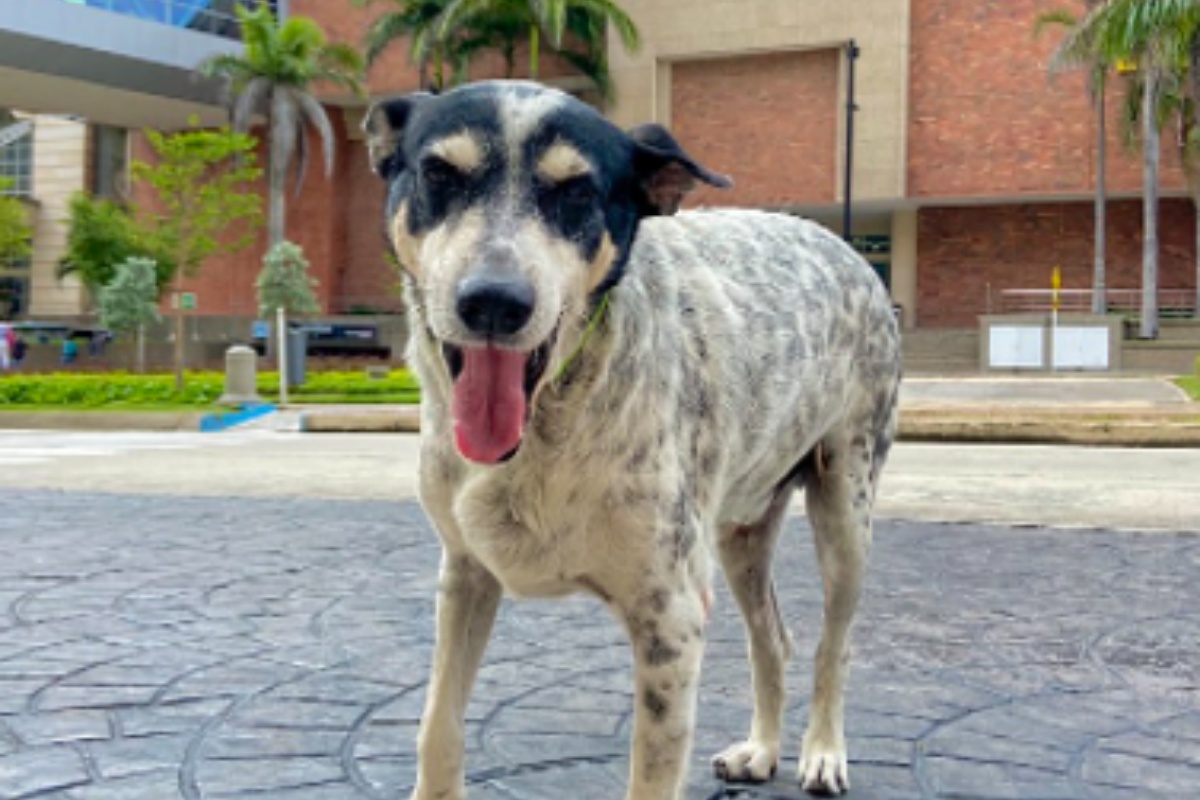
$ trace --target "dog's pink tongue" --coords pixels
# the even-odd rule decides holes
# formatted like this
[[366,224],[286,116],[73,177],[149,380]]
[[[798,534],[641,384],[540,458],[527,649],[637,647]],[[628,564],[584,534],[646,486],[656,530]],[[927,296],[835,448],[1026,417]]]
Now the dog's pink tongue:
[[523,386],[528,354],[486,346],[463,349],[463,368],[454,385],[452,407],[457,445],[462,455],[469,460],[490,464],[496,463],[520,443],[526,414],[526,400]]

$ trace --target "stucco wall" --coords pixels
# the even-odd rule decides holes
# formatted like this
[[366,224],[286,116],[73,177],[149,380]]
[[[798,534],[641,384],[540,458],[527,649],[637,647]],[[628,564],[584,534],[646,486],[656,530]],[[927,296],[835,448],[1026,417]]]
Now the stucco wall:
[[30,317],[80,314],[85,309],[86,293],[77,280],[69,277],[60,282],[56,277],[57,266],[65,251],[68,231],[66,222],[71,196],[85,188],[88,138],[86,125],[60,117],[40,116],[35,118],[33,154],[33,196],[37,203],[30,280]]

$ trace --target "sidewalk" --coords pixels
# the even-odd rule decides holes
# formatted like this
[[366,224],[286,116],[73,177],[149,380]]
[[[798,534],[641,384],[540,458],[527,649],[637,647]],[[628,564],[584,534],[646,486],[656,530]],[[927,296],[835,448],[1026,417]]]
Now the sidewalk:
[[944,378],[910,378],[902,385],[901,439],[917,441],[989,441],[1159,447],[1200,447],[1200,403],[1195,403],[1167,378],[1130,377],[989,376]]
[[[1200,403],[1193,402],[1167,378],[1093,376],[990,376],[906,377],[901,390],[901,439],[912,441],[1043,443],[1164,447],[1200,447]],[[286,432],[418,432],[420,414],[416,406],[349,405],[293,405],[238,427]],[[138,430],[197,430],[201,415],[184,413],[88,412],[0,412],[0,428],[19,429]]]
[[[1166,378],[972,376],[968,377],[915,377],[904,380],[901,393],[901,439],[915,441],[986,441],[1143,446],[1200,446],[1200,406]],[[297,429],[310,432],[397,431],[419,431],[419,419],[415,409],[339,406],[295,409]]]

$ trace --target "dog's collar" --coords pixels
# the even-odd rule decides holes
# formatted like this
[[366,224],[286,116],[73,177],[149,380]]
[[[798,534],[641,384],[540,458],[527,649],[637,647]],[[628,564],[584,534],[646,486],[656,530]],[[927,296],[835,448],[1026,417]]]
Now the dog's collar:
[[578,359],[583,349],[593,334],[607,310],[612,290],[607,290],[600,297],[595,308],[589,318],[588,323],[579,341],[559,366],[552,377],[551,383],[558,383]]

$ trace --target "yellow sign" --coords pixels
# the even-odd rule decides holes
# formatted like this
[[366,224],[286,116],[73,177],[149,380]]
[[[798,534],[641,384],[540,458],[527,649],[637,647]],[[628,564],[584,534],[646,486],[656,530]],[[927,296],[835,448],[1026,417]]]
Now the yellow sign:
[[1128,59],[1117,59],[1115,65],[1116,69],[1119,74],[1130,74],[1138,71],[1138,65],[1136,61]]
[[1061,273],[1060,268],[1056,266],[1052,271],[1051,281],[1052,293],[1052,309],[1057,312],[1060,308],[1060,291],[1062,287]]

